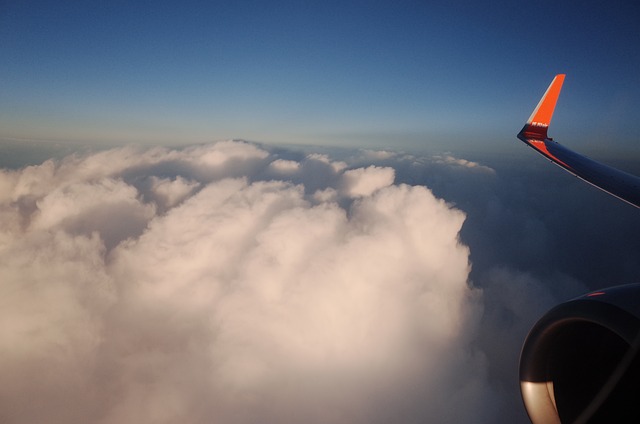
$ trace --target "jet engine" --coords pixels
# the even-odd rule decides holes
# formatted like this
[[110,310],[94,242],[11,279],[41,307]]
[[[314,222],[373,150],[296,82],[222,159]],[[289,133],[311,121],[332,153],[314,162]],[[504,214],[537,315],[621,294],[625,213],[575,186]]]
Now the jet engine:
[[553,308],[536,323],[525,340],[520,359],[520,381],[522,397],[531,421],[535,424],[580,423],[640,423],[640,284],[632,284],[592,292]]

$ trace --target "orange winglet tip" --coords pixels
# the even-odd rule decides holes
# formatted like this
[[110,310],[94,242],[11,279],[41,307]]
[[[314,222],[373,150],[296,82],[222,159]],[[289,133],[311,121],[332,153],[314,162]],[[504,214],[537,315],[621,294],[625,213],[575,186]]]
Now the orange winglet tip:
[[547,130],[551,121],[560,92],[565,78],[565,73],[556,75],[531,115],[521,132],[526,138],[543,140],[547,138]]

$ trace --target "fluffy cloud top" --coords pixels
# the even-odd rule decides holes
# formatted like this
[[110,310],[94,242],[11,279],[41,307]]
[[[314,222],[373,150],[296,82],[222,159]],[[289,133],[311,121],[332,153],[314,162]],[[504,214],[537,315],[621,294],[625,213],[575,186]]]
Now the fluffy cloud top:
[[[497,402],[487,379],[485,357],[472,346],[482,308],[479,293],[468,286],[469,250],[458,241],[465,216],[421,186],[394,185],[394,169],[376,166],[346,170],[348,164],[313,154],[298,162],[283,160],[252,143],[226,142],[180,150],[123,148],[1,173],[0,178],[0,300],[0,375],[0,421],[7,423],[38,422],[61,423],[215,422],[234,423],[293,423],[490,422]],[[273,172],[288,176],[274,179]]]
[[351,197],[362,197],[369,196],[379,189],[390,186],[394,181],[395,173],[393,169],[388,167],[378,167],[372,165],[366,168],[359,168],[346,171],[343,176],[343,189],[346,194]]

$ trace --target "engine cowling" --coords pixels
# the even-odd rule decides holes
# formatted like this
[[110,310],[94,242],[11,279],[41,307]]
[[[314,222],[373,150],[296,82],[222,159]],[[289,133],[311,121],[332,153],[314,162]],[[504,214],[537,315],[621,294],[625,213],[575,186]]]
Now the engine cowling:
[[553,308],[536,323],[525,340],[520,359],[520,381],[522,397],[531,421],[535,424],[580,423],[640,423],[640,284],[632,284],[592,292]]

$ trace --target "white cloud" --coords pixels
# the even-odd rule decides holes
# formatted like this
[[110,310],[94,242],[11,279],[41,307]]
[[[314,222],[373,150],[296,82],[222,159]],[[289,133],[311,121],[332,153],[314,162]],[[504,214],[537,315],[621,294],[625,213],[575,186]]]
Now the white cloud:
[[306,160],[311,161],[316,161],[321,162],[327,164],[331,166],[335,172],[339,172],[344,170],[347,166],[346,162],[341,161],[337,161],[331,160],[329,156],[325,154],[316,153],[312,153],[307,156]]
[[390,159],[394,157],[398,156],[398,153],[390,151],[384,150],[369,150],[365,149],[360,151],[361,155],[362,155],[362,159],[367,160],[383,160]]
[[270,163],[270,167],[275,170],[282,173],[289,173],[297,171],[300,169],[300,163],[292,160],[277,159]]
[[[0,300],[0,374],[4,375],[0,396],[2,422],[99,423],[175,422],[276,423],[478,422],[494,420],[496,398],[487,380],[485,357],[471,346],[482,309],[480,293],[468,287],[469,251],[457,238],[465,216],[421,186],[393,185],[394,169],[373,166],[345,171],[346,163],[311,154],[299,169],[276,159],[268,151],[247,143],[227,142],[181,150],[123,148],[0,174],[1,199],[0,250]],[[301,182],[259,179],[264,169],[284,166],[297,174]],[[345,210],[340,196],[356,197]],[[326,188],[312,177],[328,175]],[[331,167],[330,174],[312,163]]]
[[380,167],[372,165],[366,168],[359,168],[345,171],[342,178],[342,190],[348,197],[358,197],[369,196],[379,189],[390,186],[394,182],[395,172],[393,168],[387,167]]
[[450,155],[445,155],[441,156],[434,156],[433,160],[437,163],[444,164],[453,166],[458,167],[466,168],[485,173],[495,174],[495,170],[487,166],[480,164],[476,162],[458,158]]
[[37,211],[32,214],[29,229],[33,231],[44,230],[58,231],[62,230],[70,234],[83,234],[88,235],[98,231],[107,247],[111,248],[122,240],[139,235],[144,229],[147,223],[155,214],[156,207],[152,204],[144,204],[137,198],[138,194],[136,189],[120,180],[105,179],[92,183],[81,182],[69,184],[61,188],[55,188],[41,199],[36,202]]
[[338,191],[331,187],[321,190],[317,190],[313,195],[313,199],[318,202],[321,203],[333,202],[338,200]]
[[164,209],[168,209],[173,207],[183,200],[201,185],[196,181],[190,181],[178,175],[175,179],[161,178],[154,176],[150,176],[151,191],[154,195],[154,199],[157,204]]
[[198,163],[207,166],[217,167],[225,165],[234,160],[239,161],[249,162],[256,159],[265,159],[269,153],[250,143],[239,141],[223,141],[215,144],[215,149],[208,145],[204,145],[193,147],[186,149],[185,153],[189,155]]

